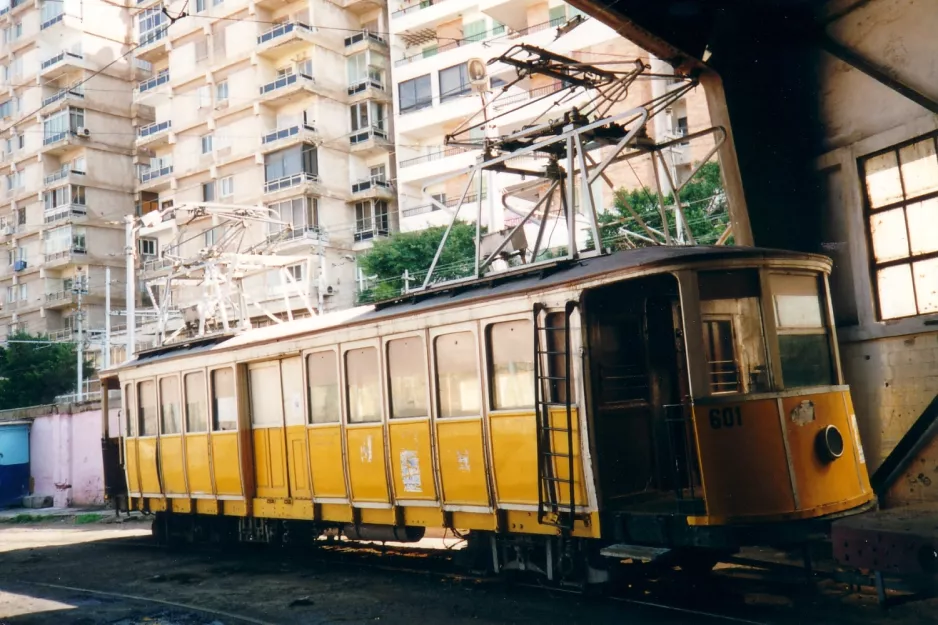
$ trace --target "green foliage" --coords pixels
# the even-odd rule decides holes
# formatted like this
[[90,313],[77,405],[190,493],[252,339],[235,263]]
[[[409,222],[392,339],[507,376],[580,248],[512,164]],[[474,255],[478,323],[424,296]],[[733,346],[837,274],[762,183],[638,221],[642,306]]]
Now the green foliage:
[[[69,343],[52,343],[43,335],[32,335],[21,331],[10,336],[7,345],[0,349],[0,410],[53,403],[55,396],[75,391],[77,371],[77,360],[75,344]],[[84,366],[84,376],[91,376],[93,372],[90,361]],[[38,341],[36,343],[15,341]]]
[[[679,193],[686,219],[694,238],[698,244],[714,244],[725,230],[729,221],[727,205],[718,162],[712,161],[704,164]],[[645,231],[628,209],[629,206],[649,228],[663,232],[661,216],[656,192],[646,187],[629,191],[621,188],[616,194],[614,208],[599,215],[600,231],[605,247],[620,249],[626,246],[620,229],[625,229],[643,236],[647,236]],[[672,193],[664,197],[669,230],[673,238],[676,232],[675,225],[674,198]],[[642,246],[641,239],[631,237],[633,244]]]
[[104,515],[97,513],[84,513],[76,516],[75,515],[74,522],[76,525],[96,523],[104,518]]
[[[400,295],[404,286],[403,274],[406,270],[411,278],[410,287],[417,286],[424,279],[446,229],[443,225],[418,231],[398,233],[386,239],[375,241],[373,248],[358,257],[358,265],[367,277],[377,276],[372,280],[374,286],[359,293],[360,303],[382,300]],[[471,274],[474,268],[474,256],[476,227],[474,223],[455,222],[434,272],[433,281],[463,277]]]

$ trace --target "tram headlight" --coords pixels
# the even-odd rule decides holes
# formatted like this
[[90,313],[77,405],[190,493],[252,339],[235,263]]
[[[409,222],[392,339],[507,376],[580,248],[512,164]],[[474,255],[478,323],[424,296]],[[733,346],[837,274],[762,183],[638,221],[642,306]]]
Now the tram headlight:
[[815,440],[815,451],[821,462],[826,464],[832,462],[843,455],[845,446],[843,436],[837,427],[833,425],[828,425],[822,429],[818,433]]

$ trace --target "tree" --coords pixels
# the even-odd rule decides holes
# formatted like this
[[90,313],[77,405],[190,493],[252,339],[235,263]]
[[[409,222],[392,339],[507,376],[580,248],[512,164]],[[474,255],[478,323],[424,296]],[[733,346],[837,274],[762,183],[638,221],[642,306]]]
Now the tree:
[[[75,344],[49,342],[46,336],[18,332],[8,337],[6,348],[0,348],[0,410],[52,403],[56,396],[72,392],[76,389],[77,363]],[[84,368],[84,373],[87,377],[93,374],[93,369],[89,361]]]
[[[424,279],[446,229],[443,225],[418,231],[398,233],[386,239],[376,241],[372,249],[358,256],[358,264],[364,274],[373,280],[374,286],[361,292],[358,297],[360,302],[376,301],[400,295],[404,287],[403,277],[405,270],[411,279],[410,286],[415,286]],[[474,268],[476,224],[457,221],[453,226],[434,272],[434,281],[468,276]]]
[[[679,193],[685,217],[696,242],[700,244],[714,244],[726,229],[729,219],[725,194],[723,189],[719,163],[712,161],[704,164]],[[630,207],[648,227],[659,232],[663,232],[661,216],[656,192],[646,187],[629,191],[623,188],[616,191],[614,209],[599,214],[600,230],[605,246],[617,249],[625,247],[625,236],[620,233],[623,228],[643,236],[648,235],[628,209]],[[676,232],[673,192],[664,197],[669,230],[673,238]],[[628,238],[633,244],[642,245],[642,240],[637,238]]]

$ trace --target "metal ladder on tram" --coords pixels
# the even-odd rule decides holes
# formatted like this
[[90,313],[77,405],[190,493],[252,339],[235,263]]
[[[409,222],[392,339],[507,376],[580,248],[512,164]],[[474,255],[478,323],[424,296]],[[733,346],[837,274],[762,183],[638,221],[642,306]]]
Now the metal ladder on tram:
[[[572,530],[575,522],[575,490],[574,447],[572,403],[573,390],[570,377],[571,363],[570,317],[578,303],[568,301],[563,314],[563,326],[548,326],[544,304],[534,304],[534,365],[538,471],[538,523],[555,526],[565,530]],[[560,356],[565,364],[562,371],[552,371],[544,362]],[[551,401],[551,388],[564,389],[563,402]],[[565,408],[565,413],[560,419],[552,420],[551,415],[552,408]],[[557,466],[562,463],[566,465],[566,477],[558,476]],[[563,342],[551,339],[563,331]],[[564,503],[562,494],[567,495]]]

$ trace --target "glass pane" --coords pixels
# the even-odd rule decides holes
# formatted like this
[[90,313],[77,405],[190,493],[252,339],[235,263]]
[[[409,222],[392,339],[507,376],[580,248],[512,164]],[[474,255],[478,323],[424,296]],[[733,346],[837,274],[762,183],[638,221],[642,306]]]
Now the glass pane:
[[251,420],[253,426],[283,426],[282,400],[280,396],[281,386],[279,364],[275,362],[258,366],[251,366],[249,370],[249,381]]
[[134,415],[134,409],[135,405],[134,398],[134,387],[131,383],[124,386],[123,405],[125,413],[125,419],[126,435],[130,437],[136,436],[136,431]]
[[874,258],[881,262],[909,257],[909,246],[903,207],[872,215],[870,219],[871,236],[873,244]]
[[790,328],[820,328],[824,327],[818,280],[816,276],[803,276],[776,274],[771,274],[770,279],[771,287],[775,303],[776,315],[776,323],[779,329]]
[[340,417],[337,365],[335,352],[331,351],[313,353],[307,357],[308,384],[310,423],[339,423]]
[[886,268],[877,271],[877,282],[881,315],[883,319],[888,319],[914,315],[917,313],[913,287],[911,267],[907,264]]
[[910,245],[912,254],[922,254],[938,251],[938,197],[922,202],[908,205],[906,209],[909,232],[911,239]]
[[428,415],[427,403],[425,353],[422,339],[417,337],[388,341],[388,371],[390,387],[391,418],[423,417]]
[[871,208],[875,208],[899,201],[903,199],[902,189],[896,153],[890,152],[866,160],[864,164],[864,172],[867,191]]
[[833,384],[829,339],[827,333],[821,334],[797,334],[779,335],[779,348],[784,385],[786,389],[809,386],[828,385]]
[[481,391],[477,363],[477,349],[474,335],[470,332],[462,332],[437,337],[435,341],[435,354],[439,403],[439,416],[443,418],[448,417],[473,416],[481,414]]
[[918,307],[918,313],[921,314],[938,312],[938,258],[929,260],[918,262],[913,265],[913,269]]
[[207,415],[205,393],[205,377],[203,373],[190,373],[185,376],[184,380],[186,399],[186,431],[190,433],[207,432]]
[[739,377],[736,352],[732,332],[732,320],[715,320],[711,319],[703,321],[705,351],[709,370],[710,389],[712,393],[739,392]]
[[138,407],[139,423],[138,430],[141,436],[152,436],[157,434],[157,408],[156,387],[153,381],[138,382]]
[[[709,341],[708,350],[712,350],[711,361],[720,362],[718,369],[711,368],[711,378],[714,371],[722,372],[718,379],[724,382],[731,382],[731,377],[726,373],[732,367],[738,374],[741,384],[740,392],[762,392],[770,390],[762,318],[758,272],[752,270],[700,272],[699,279],[702,318],[705,342]],[[714,392],[732,392],[727,383],[718,387],[711,385]],[[734,350],[730,352],[725,342],[732,339],[727,337],[732,337]],[[731,353],[735,363],[727,362]]]
[[281,373],[283,405],[286,425],[304,425],[302,365],[299,357],[285,359],[281,361]]
[[177,434],[181,433],[181,418],[180,405],[179,382],[178,378],[174,377],[163,378],[159,381],[160,391],[161,415],[161,434]]
[[924,194],[938,191],[938,159],[936,155],[935,142],[934,138],[929,138],[903,148],[899,152],[899,156],[903,181],[906,197],[911,199]]
[[491,366],[491,379],[493,407],[497,410],[506,409],[534,408],[534,347],[532,323],[526,319],[490,325],[488,338]]
[[377,350],[372,347],[349,350],[345,355],[346,365],[347,395],[349,423],[381,422],[380,400],[380,385]]
[[212,407],[213,431],[229,431],[237,429],[237,405],[235,392],[234,373],[232,369],[221,369],[211,372],[212,388]]

